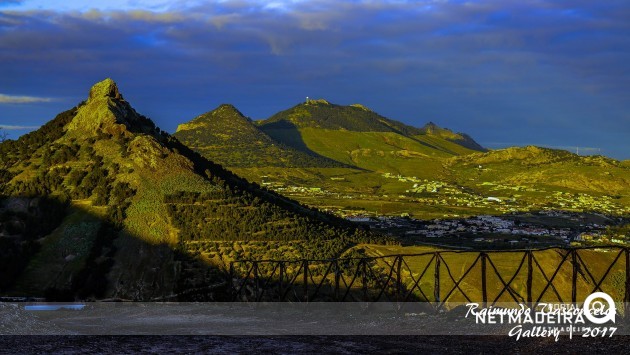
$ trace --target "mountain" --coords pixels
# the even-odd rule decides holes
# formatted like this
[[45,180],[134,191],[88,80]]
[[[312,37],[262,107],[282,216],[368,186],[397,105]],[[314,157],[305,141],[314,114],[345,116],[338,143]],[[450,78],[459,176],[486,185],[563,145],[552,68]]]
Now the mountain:
[[278,113],[265,120],[256,122],[260,129],[275,140],[299,150],[317,154],[350,166],[354,166],[369,171],[409,175],[418,175],[422,171],[439,169],[440,160],[452,156],[472,153],[483,148],[460,134],[445,135],[448,131],[444,129],[429,131],[409,126],[397,121],[386,118],[360,105],[343,106],[332,104],[324,100],[308,100],[289,109]]
[[260,125],[268,129],[280,129],[288,127],[293,128],[316,128],[336,130],[343,130],[361,132],[393,132],[405,135],[414,135],[422,132],[418,129],[393,120],[388,119],[374,112],[359,104],[344,106],[332,104],[322,99],[318,100],[309,100],[304,103],[299,104],[287,110],[282,111],[261,122]]
[[462,133],[455,133],[445,128],[441,128],[431,121],[422,128],[416,128],[384,117],[359,104],[344,106],[332,104],[325,100],[318,100],[308,100],[289,109],[275,114],[269,118],[258,123],[264,130],[273,131],[281,129],[296,129],[313,128],[362,132],[390,132],[409,137],[415,137],[421,140],[426,135],[444,139],[475,151],[487,151],[469,136]]
[[[194,152],[173,137],[157,128],[151,120],[137,113],[125,99],[112,79],[107,79],[92,86],[87,100],[72,109],[62,113],[39,129],[18,139],[0,143],[0,293],[8,295],[45,296],[52,300],[118,298],[135,300],[170,299],[220,299],[226,284],[226,264],[237,258],[282,256],[327,258],[338,254],[354,243],[380,238],[331,215],[325,214],[250,183]],[[191,294],[190,289],[204,291]]]
[[[247,121],[250,131],[252,125],[283,149],[291,149],[338,162],[346,167],[273,167],[264,160],[265,151],[255,153],[261,158],[251,158],[255,164],[232,167],[232,171],[309,205],[335,212],[343,216],[368,215],[408,215],[426,219],[549,209],[569,209],[573,211],[593,211],[613,215],[623,213],[628,202],[627,192],[630,187],[630,173],[627,163],[601,157],[582,157],[563,151],[535,147],[513,148],[488,151],[464,133],[456,133],[431,122],[419,129],[384,117],[361,105],[340,106],[324,100],[308,100],[261,121]],[[195,132],[201,137],[212,137],[228,131],[220,125],[207,125]],[[214,160],[221,148],[203,150],[198,148],[194,140],[181,136],[183,142],[192,146],[205,156]],[[492,204],[486,200],[488,196],[498,197],[503,203]],[[244,144],[238,149],[254,151],[255,145]],[[229,133],[230,140],[237,140],[234,133]]]
[[440,127],[431,121],[421,128],[422,134],[426,135],[439,137],[455,143],[464,147],[475,151],[486,152],[487,150],[476,142],[473,138],[468,135],[464,133],[455,133],[448,129]]
[[[361,170],[396,173],[409,173],[427,166],[435,166],[435,159],[486,150],[466,135],[452,132],[432,124],[420,129],[384,117],[359,104],[347,106],[337,105],[321,100],[310,100],[278,113],[265,120],[255,122],[244,116],[232,105],[222,105],[179,126],[175,135],[184,143],[207,158],[227,166],[249,178],[259,181],[255,176],[267,173],[267,168],[357,168]],[[313,177],[313,171],[302,171],[300,175]],[[265,172],[253,171],[265,167]]]
[[[486,151],[467,135],[455,133],[432,124],[417,128],[386,118],[359,104],[347,106],[337,105],[321,100],[309,100],[261,121],[251,121],[231,106],[224,105],[187,123],[180,125],[175,135],[185,144],[209,159],[222,163],[235,173],[296,199],[308,205],[328,210],[341,211],[342,215],[374,211],[375,203],[369,201],[376,196],[400,196],[406,189],[392,182],[388,174],[435,180],[449,176],[443,165],[451,157]],[[397,214],[411,213],[408,205]]]
[[339,167],[343,165],[334,161],[312,154],[308,154],[275,141],[257,127],[250,119],[246,117],[232,105],[224,104],[213,110],[199,116],[187,123],[179,125],[174,136],[191,148],[211,160],[228,167],[249,168],[259,166],[282,167]]

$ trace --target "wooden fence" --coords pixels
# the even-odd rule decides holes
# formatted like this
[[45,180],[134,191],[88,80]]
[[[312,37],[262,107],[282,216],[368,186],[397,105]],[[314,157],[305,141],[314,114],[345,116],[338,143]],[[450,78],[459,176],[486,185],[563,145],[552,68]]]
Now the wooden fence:
[[414,254],[319,260],[246,260],[231,262],[230,269],[232,297],[236,301],[282,301],[301,302],[324,301],[359,301],[426,302],[437,309],[447,308],[450,302],[475,302],[491,305],[501,302],[512,302],[532,304],[543,302],[581,302],[590,294],[597,291],[608,292],[616,301],[630,303],[630,248],[618,246],[603,247],[551,248],[535,250],[465,251],[446,250]]

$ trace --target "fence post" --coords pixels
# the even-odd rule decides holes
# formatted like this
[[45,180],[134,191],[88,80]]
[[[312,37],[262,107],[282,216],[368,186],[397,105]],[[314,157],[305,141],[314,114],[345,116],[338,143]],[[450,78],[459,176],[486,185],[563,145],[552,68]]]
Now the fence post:
[[303,298],[304,296],[304,302],[308,302],[309,301],[308,292],[308,260],[304,260],[303,264],[304,272],[303,276],[304,288],[304,293]]
[[400,302],[402,290],[402,279],[401,272],[402,260],[403,256],[398,256],[397,261],[397,272],[396,270],[397,276],[397,283],[396,298],[397,302]]
[[234,280],[235,275],[234,268],[234,262],[232,261],[230,262],[229,273],[229,281],[231,297],[232,301],[235,301],[237,296],[236,293],[236,288]]
[[439,252],[435,252],[435,261],[434,282],[434,295],[436,303],[440,304],[440,256]]
[[532,308],[532,304],[533,300],[532,297],[533,275],[533,251],[528,249],[527,253],[528,263],[527,278],[527,282],[526,286],[527,290],[527,299],[528,307]]
[[284,262],[280,261],[279,264],[279,301],[283,301],[284,292],[283,288],[284,268]]
[[362,284],[364,299],[365,303],[369,301],[368,297],[367,276],[367,263],[365,259],[362,259]]
[[625,282],[625,286],[624,309],[624,316],[626,319],[630,319],[630,314],[628,314],[630,311],[629,302],[630,304],[630,248],[625,247],[625,270],[626,277]]
[[481,270],[482,294],[483,308],[487,307],[487,288],[486,267],[486,263],[487,255],[485,252],[481,252]]
[[340,279],[340,275],[339,264],[337,259],[334,260],[335,270],[335,283],[334,296],[336,301],[339,301],[339,293]]
[[259,300],[259,288],[258,269],[258,264],[255,260],[253,266],[254,277],[255,291],[255,301],[258,302]]
[[572,256],[572,262],[573,266],[572,273],[572,302],[573,304],[577,303],[577,283],[578,271],[577,256],[577,252],[576,248],[571,250]]

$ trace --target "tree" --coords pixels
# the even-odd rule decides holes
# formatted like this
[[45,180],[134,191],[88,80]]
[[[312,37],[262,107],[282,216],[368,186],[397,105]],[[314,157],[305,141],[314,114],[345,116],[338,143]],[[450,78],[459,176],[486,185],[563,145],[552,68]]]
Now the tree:
[[8,138],[8,132],[2,130],[1,126],[0,128],[0,143],[1,143],[5,142]]

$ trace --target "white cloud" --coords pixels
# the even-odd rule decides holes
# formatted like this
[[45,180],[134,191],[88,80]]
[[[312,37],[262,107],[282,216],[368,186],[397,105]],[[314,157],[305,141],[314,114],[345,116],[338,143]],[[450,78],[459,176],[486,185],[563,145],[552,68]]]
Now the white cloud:
[[39,126],[33,126],[13,125],[6,125],[0,124],[0,129],[5,130],[26,130],[37,129],[41,127]]
[[15,96],[0,94],[0,104],[14,104],[35,103],[46,102],[50,102],[53,100],[50,98],[41,97],[23,96]]

